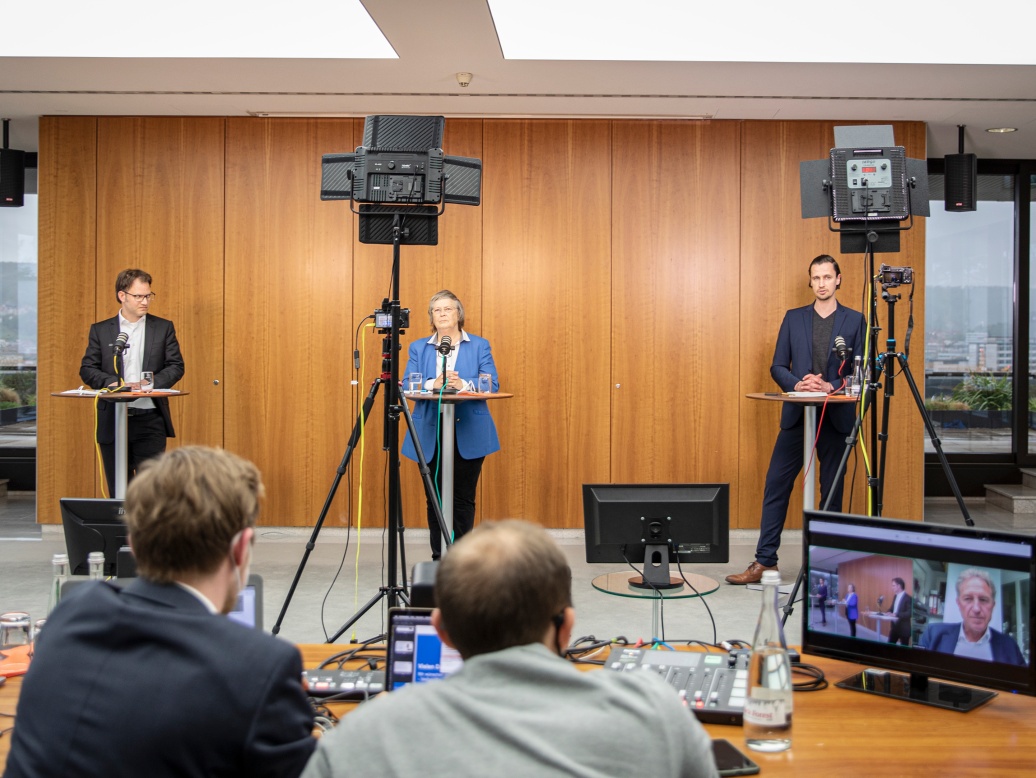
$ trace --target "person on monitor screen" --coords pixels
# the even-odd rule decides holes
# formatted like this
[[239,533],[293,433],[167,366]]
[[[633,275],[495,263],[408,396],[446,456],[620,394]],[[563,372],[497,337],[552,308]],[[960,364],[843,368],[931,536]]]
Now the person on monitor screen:
[[459,651],[465,662],[447,679],[405,686],[362,705],[322,738],[303,778],[336,778],[355,775],[516,776],[559,777],[633,775],[697,777],[717,775],[709,737],[673,689],[653,673],[583,672],[561,657],[572,635],[575,615],[571,602],[571,572],[563,552],[542,528],[519,520],[485,522],[461,539],[440,562],[436,583],[437,606],[432,621],[443,642]]
[[[140,269],[127,269],[118,274],[115,285],[116,297],[121,306],[116,316],[93,324],[90,329],[87,348],[81,362],[80,377],[90,388],[99,389],[127,384],[135,390],[140,388],[141,372],[148,371],[154,373],[154,389],[170,389],[183,377],[185,369],[173,322],[148,313],[155,295],[151,290],[152,276]],[[175,437],[167,398],[157,396],[129,402],[127,442],[128,481],[143,462],[165,451],[167,437]],[[98,401],[96,439],[100,447],[109,496],[115,497],[115,403]],[[118,337],[123,333],[127,336],[125,348],[121,356],[116,354]]]
[[[770,373],[782,392],[819,392],[830,394],[842,388],[851,372],[852,356],[863,355],[864,318],[861,314],[838,303],[835,297],[841,281],[839,265],[831,255],[821,254],[809,264],[810,287],[815,298],[809,306],[788,310],[780,327]],[[763,571],[777,568],[780,541],[795,480],[803,465],[804,410],[800,404],[784,402],[781,412],[780,430],[775,443],[765,481],[759,537],[754,559],[745,572],[726,576],[727,583],[740,585],[760,582]],[[819,458],[821,507],[831,493],[830,510],[841,511],[843,480],[833,483],[845,446],[846,437],[853,427],[855,406],[851,404],[829,404],[818,416],[818,437],[816,447]],[[841,360],[834,351],[835,339],[841,337],[850,351],[848,359]]]
[[828,597],[828,591],[826,583],[823,578],[819,578],[816,587],[816,592],[817,606],[820,614],[821,624],[826,625],[826,605]]
[[891,607],[885,613],[894,615],[895,619],[891,621],[888,643],[892,644],[899,643],[905,646],[910,645],[912,612],[912,596],[905,591],[905,584],[902,578],[894,577],[892,583],[894,592]]
[[[464,331],[465,315],[461,301],[451,291],[443,290],[433,295],[429,303],[428,312],[433,334],[430,338],[411,343],[404,376],[419,372],[424,378],[424,388],[433,392],[429,400],[415,401],[412,415],[424,456],[442,491],[442,464],[438,442],[440,411],[435,395],[445,387],[453,391],[475,391],[480,373],[490,374],[493,394],[499,391],[499,381],[489,341]],[[455,409],[454,466],[453,539],[457,540],[471,530],[474,522],[477,486],[485,456],[500,450],[498,435],[486,400],[467,400],[457,404]],[[440,558],[443,535],[430,500],[426,512],[433,561]],[[417,462],[416,449],[408,430],[401,454]],[[444,357],[439,348],[446,352],[444,374]]]
[[921,648],[978,659],[1022,666],[1026,664],[1022,653],[1013,638],[989,627],[996,606],[996,588],[989,573],[982,569],[970,568],[960,573],[956,581],[957,605],[963,622],[957,623],[932,623],[926,628],[917,645]]
[[858,598],[854,584],[850,583],[847,586],[847,593],[844,602],[846,610],[846,616],[850,630],[850,636],[856,637],[856,623],[859,617],[858,602]]
[[86,582],[59,603],[44,626],[20,694],[5,778],[65,778],[70,775],[161,778],[176,776],[298,776],[315,748],[312,713],[301,683],[301,658],[296,646],[227,618],[248,578],[262,483],[256,466],[224,450],[185,446],[146,463],[127,490],[126,517],[139,575],[121,589],[108,582]]

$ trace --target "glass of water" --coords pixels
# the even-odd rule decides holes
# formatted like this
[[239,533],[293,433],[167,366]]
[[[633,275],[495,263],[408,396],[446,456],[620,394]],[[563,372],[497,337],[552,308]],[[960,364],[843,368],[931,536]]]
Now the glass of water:
[[140,382],[140,390],[143,392],[151,392],[154,387],[154,373],[151,371],[145,371],[141,373]]
[[409,392],[419,392],[423,390],[423,375],[419,372],[412,372],[407,375],[406,386],[406,390]]
[[487,373],[479,373],[478,380],[477,391],[480,393],[492,393],[492,375]]

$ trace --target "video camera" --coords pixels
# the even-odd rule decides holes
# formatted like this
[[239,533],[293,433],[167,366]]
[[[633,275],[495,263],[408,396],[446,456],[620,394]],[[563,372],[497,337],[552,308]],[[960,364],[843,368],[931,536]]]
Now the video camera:
[[883,287],[888,288],[897,287],[903,284],[913,284],[913,269],[909,267],[894,267],[883,264],[880,266],[879,281]]

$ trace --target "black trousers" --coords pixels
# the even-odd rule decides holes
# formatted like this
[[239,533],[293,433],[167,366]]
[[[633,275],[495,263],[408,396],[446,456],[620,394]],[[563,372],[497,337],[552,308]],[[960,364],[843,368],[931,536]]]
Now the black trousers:
[[[160,413],[156,409],[151,413],[140,415],[131,415],[128,419],[127,446],[127,482],[132,479],[136,471],[144,461],[156,457],[165,451],[167,438],[164,421]],[[115,498],[115,444],[100,443],[100,447],[109,496]]]
[[[475,516],[475,502],[479,477],[485,457],[470,459],[463,458],[457,450],[455,440],[454,465],[453,536],[454,542],[472,529]],[[433,559],[437,559],[441,556],[442,531],[435,516],[433,504],[427,500],[426,513],[430,533],[430,545]],[[439,458],[440,447],[437,447],[435,453],[428,464],[432,475],[436,475],[436,481],[441,497],[442,485],[442,473]]]

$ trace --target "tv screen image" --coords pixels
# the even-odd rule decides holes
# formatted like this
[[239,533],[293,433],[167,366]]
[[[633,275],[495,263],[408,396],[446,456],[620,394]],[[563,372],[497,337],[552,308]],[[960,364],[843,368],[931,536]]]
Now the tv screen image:
[[587,562],[643,565],[643,588],[672,588],[682,585],[681,579],[669,577],[670,564],[723,563],[729,562],[729,484],[583,484],[584,525]]
[[803,651],[901,672],[906,676],[869,669],[838,685],[958,710],[969,710],[992,699],[993,693],[929,680],[939,678],[981,687],[1036,695],[1036,668],[1033,663],[1032,631],[1036,585],[1036,537],[976,528],[812,511],[804,513],[804,572],[808,606],[803,620]]

